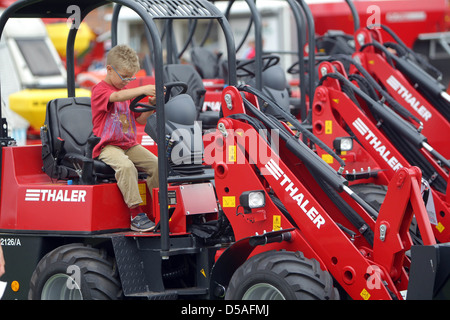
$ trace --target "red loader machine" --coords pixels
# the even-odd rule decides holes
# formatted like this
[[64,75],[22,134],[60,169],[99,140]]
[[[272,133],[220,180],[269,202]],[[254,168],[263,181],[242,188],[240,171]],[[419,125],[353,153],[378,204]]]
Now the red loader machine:
[[[227,22],[211,3],[199,0],[143,1],[120,0],[114,2],[133,9],[144,21],[152,37],[155,58],[156,112],[149,120],[145,131],[158,142],[160,187],[151,195],[143,188],[148,213],[158,223],[154,233],[129,232],[129,215],[108,167],[89,156],[96,139],[89,131],[90,102],[88,98],[74,98],[73,46],[77,28],[71,29],[68,39],[68,97],[48,102],[46,124],[41,132],[43,145],[16,147],[6,133],[7,123],[2,120],[0,236],[7,263],[7,272],[1,279],[9,284],[4,299],[154,299],[158,298],[239,299],[404,299],[406,291],[409,299],[448,299],[448,244],[436,243],[420,191],[421,171],[414,167],[399,169],[390,181],[384,202],[378,213],[351,190],[346,180],[307,146],[284,123],[259,111],[258,100],[265,98],[236,88],[234,44]],[[204,149],[196,149],[188,139],[176,140],[171,153],[166,148],[166,135],[174,136],[182,128],[195,133],[196,110],[192,100],[187,94],[169,96],[173,86],[187,87],[180,83],[164,84],[161,42],[154,19],[218,19],[227,41],[230,85],[222,93],[222,117]],[[50,0],[22,0],[8,7],[0,19],[0,34],[10,17],[68,17],[64,3]],[[80,21],[92,10],[110,1],[78,0],[70,4],[79,6],[82,15]],[[413,215],[418,223],[423,245],[414,246],[408,231]],[[195,162],[202,157],[214,167],[212,172],[191,162],[175,163],[181,157]],[[138,97],[130,107],[136,111],[146,111],[149,107],[137,105]]]
[[[446,158],[450,158],[450,149],[447,144],[446,138],[450,132],[450,97],[445,91],[445,87],[438,81],[442,80],[443,74],[433,66],[423,57],[412,50],[405,43],[390,27],[380,24],[374,24],[364,27],[360,27],[358,13],[352,0],[346,0],[354,21],[354,35],[341,35],[321,37],[317,45],[321,50],[333,55],[337,53],[344,53],[352,56],[355,61],[363,67],[396,102],[410,113],[406,118],[418,124],[422,133],[426,136],[429,143],[441,154]],[[349,74],[360,73],[354,66],[350,65]],[[349,61],[347,58],[343,63],[347,66]],[[353,40],[351,45],[349,39]]]
[[[446,161],[443,157],[435,158],[427,153],[422,144],[427,145],[426,138],[415,130],[389,108],[375,101],[355,86],[352,90],[356,90],[357,94],[367,99],[366,105],[370,105],[371,109],[368,113],[358,107],[358,103],[351,99],[353,94],[347,90],[351,85],[350,81],[344,76],[345,72],[341,63],[337,62],[332,63],[324,62],[318,67],[323,73],[321,82],[316,90],[314,102],[312,109],[313,133],[327,145],[335,149],[345,161],[347,171],[343,174],[354,184],[364,184],[373,183],[386,186],[399,169],[403,167],[411,167],[410,160],[419,159],[418,163],[426,176],[427,186],[431,185],[430,190],[434,204],[434,209],[436,218],[434,231],[437,239],[442,242],[446,242],[448,238],[448,202],[446,188],[448,180],[447,169],[440,166],[437,160]],[[390,139],[393,135],[393,131],[409,149],[408,152],[402,153]],[[328,163],[332,162],[325,152],[318,149],[319,154],[328,159]],[[391,133],[389,137],[383,132],[391,127]],[[347,141],[348,147],[341,147],[342,141]],[[380,127],[380,122],[375,121],[373,114],[384,124]],[[361,98],[361,106],[365,102]],[[339,67],[339,73],[335,70]]]
[[[445,131],[449,124],[447,119],[435,108],[423,99],[418,101],[415,95],[408,92],[406,86],[412,90],[416,90],[406,80],[402,73],[394,68],[380,55],[357,52],[352,58],[343,56],[337,57],[350,66],[351,72],[348,76],[360,83],[364,80],[373,100],[369,103],[360,97],[359,101],[364,111],[358,108],[358,102],[353,102],[345,94],[341,93],[345,98],[341,100],[333,94],[328,95],[328,90],[334,90],[343,91],[342,79],[327,80],[322,82],[327,89],[318,93],[321,97],[317,100],[315,116],[317,120],[321,118],[324,123],[340,117],[342,123],[355,124],[357,114],[363,115],[357,119],[361,122],[361,127],[351,126],[356,136],[355,140],[359,141],[385,172],[391,171],[391,175],[398,168],[408,163],[420,167],[426,180],[431,185],[437,219],[435,232],[440,241],[446,241],[445,221],[448,216],[448,199],[447,192],[449,163],[446,155],[448,151]],[[378,167],[366,157],[357,156],[357,151],[353,150],[344,155],[348,162],[353,162],[353,170],[364,171]],[[320,72],[324,74],[338,72],[345,74],[343,66],[337,62],[332,66],[325,63],[320,67]],[[388,105],[400,115],[390,114],[386,109],[383,116],[371,106],[380,99],[386,99],[386,104],[382,104],[384,108],[389,109]],[[331,121],[327,132],[321,131],[320,134],[330,143],[336,136],[343,135],[345,131],[338,132],[339,128],[333,131]],[[385,140],[386,144],[380,140],[375,142],[367,136],[363,138],[369,131]],[[329,113],[324,120],[324,115],[316,111],[322,108],[336,112],[332,118]],[[367,122],[372,122],[373,130],[365,131]],[[411,65],[410,69],[415,70],[416,74],[423,71],[416,66]],[[331,109],[320,102],[332,105]],[[406,71],[406,61],[402,63]],[[376,170],[371,173],[377,177]],[[384,60],[384,64],[380,65],[380,60]],[[365,114],[370,115],[364,121]],[[405,120],[413,125],[406,125]],[[446,102],[441,99],[441,105]],[[346,101],[345,107],[341,101]],[[354,129],[360,129],[358,134]],[[369,68],[370,74],[365,68]]]
[[[382,44],[381,30],[374,26],[370,28],[364,28],[356,32],[355,41],[357,50],[353,57],[359,61],[362,65],[385,89],[394,99],[421,121],[423,125],[422,133],[427,136],[429,142],[446,158],[450,158],[450,150],[446,138],[450,133],[450,97],[441,83],[424,70],[417,61],[410,58],[410,49],[403,45],[400,39],[396,37],[397,42]],[[398,54],[394,54],[389,48],[394,48]],[[439,71],[433,70],[438,74],[434,76],[439,77]],[[391,30],[383,26],[387,31]]]
[[[309,116],[312,126],[312,131],[327,147],[335,150],[345,161],[346,171],[342,173],[349,180],[355,191],[377,208],[383,203],[384,189],[399,168],[413,165],[419,167],[423,174],[425,189],[429,189],[432,196],[428,198],[428,207],[430,211],[437,239],[442,242],[448,242],[448,236],[446,228],[448,216],[448,208],[447,188],[449,161],[440,153],[430,146],[428,136],[424,136],[422,122],[409,110],[393,99],[359,62],[360,53],[355,53],[353,59],[350,55],[338,54],[327,57],[318,57],[323,60],[327,59],[334,62],[324,62],[317,68],[321,79],[317,88],[309,91],[315,91],[314,101]],[[341,160],[336,161],[318,144],[317,152],[336,169],[343,165]],[[309,45],[314,48],[314,25],[311,18],[308,22],[310,33]],[[314,73],[310,74],[309,88],[315,88]],[[353,72],[348,76],[362,88],[357,87],[349,81],[346,75],[348,69]],[[311,50],[308,61],[310,67],[315,58]],[[308,13],[308,7],[303,7]],[[440,138],[441,142],[446,139]],[[439,146],[445,147],[444,143]]]
[[[261,229],[253,229],[260,220],[263,230],[272,229],[288,230],[292,228],[289,243],[276,244],[288,250],[292,243],[307,257],[309,249],[318,254],[314,259],[326,264],[330,274],[336,266],[343,278],[333,277],[349,296],[355,299],[373,297],[367,285],[369,274],[365,271],[365,276],[357,277],[358,263],[349,268],[340,269],[340,260],[357,259],[364,270],[378,257],[387,263],[379,268],[386,269],[392,278],[387,281],[388,285],[376,294],[381,294],[380,299],[401,298],[399,283],[406,281],[404,269],[407,259],[391,252],[384,251],[386,245],[385,223],[392,227],[394,212],[403,212],[401,217],[396,218],[399,224],[395,227],[396,251],[404,240],[410,243],[408,228],[412,218],[405,212],[418,205],[424,209],[420,191],[420,170],[413,168],[400,170],[397,176],[393,179],[376,221],[370,216],[374,210],[363,201],[345,185],[345,180],[320,159],[314,152],[301,142],[295,134],[277,120],[260,112],[256,106],[258,101],[250,95],[244,99],[235,88],[229,87],[224,92],[224,97],[227,108],[223,108],[225,118],[220,121],[216,139],[223,148],[226,160],[230,156],[229,150],[236,150],[236,162],[242,161],[240,166],[216,161],[214,166],[216,173],[215,183],[218,196],[236,197],[257,186],[267,192],[265,207],[274,206],[273,215],[267,210],[247,211],[245,201],[240,201],[242,208],[230,207],[224,201],[223,209],[229,219],[236,238],[249,236],[255,232],[262,233]],[[248,158],[242,145],[269,146],[263,136],[257,135],[257,143],[245,141],[246,137],[252,137],[251,131],[257,131],[253,125],[260,124],[249,117],[250,114],[261,122],[267,130],[273,134],[279,130],[280,140],[279,153],[270,153],[269,161],[260,161],[256,158]],[[409,194],[406,206],[389,212],[389,207],[399,205],[400,187],[403,183],[401,176],[414,177]],[[428,231],[423,243],[435,243],[426,211],[422,212],[419,224]],[[248,265],[239,280],[233,281],[238,274],[233,275],[229,288],[245,281],[251,269]],[[247,171],[245,181],[234,187],[228,182],[231,174],[237,179],[245,173],[241,170]],[[249,224],[243,228],[238,225],[245,219]],[[266,248],[254,248],[253,254]],[[307,239],[321,239],[317,243]],[[399,193],[395,195],[390,193],[394,190]],[[356,285],[360,279],[362,287]],[[369,255],[361,255],[362,250]],[[242,265],[250,264],[251,259]],[[246,119],[245,123],[237,119]],[[380,252],[382,246],[384,253]]]

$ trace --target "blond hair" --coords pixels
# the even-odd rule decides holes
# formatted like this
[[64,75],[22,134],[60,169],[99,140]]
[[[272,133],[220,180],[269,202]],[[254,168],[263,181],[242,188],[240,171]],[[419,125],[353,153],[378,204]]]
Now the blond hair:
[[130,72],[134,74],[140,70],[139,58],[134,50],[127,45],[123,44],[121,45],[117,45],[108,52],[106,61],[107,65],[110,65],[117,69],[117,70]]

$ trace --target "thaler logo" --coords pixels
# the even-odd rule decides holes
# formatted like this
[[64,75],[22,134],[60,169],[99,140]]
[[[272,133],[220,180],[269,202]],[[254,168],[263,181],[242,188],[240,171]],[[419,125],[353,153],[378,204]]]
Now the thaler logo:
[[279,181],[281,186],[286,186],[284,191],[289,192],[290,197],[296,202],[299,207],[313,223],[318,229],[325,224],[325,220],[314,206],[309,205],[309,200],[305,198],[304,194],[297,191],[299,190],[294,184],[291,180],[282,170],[276,163],[273,159],[270,159],[265,167],[272,176],[278,181]]
[[379,153],[383,160],[388,163],[389,166],[395,171],[403,167],[398,161],[395,156],[390,156],[391,151],[387,150],[387,148],[375,135],[360,118],[357,118],[352,124],[358,131],[369,143],[374,149],[378,153]]
[[387,80],[387,82],[405,101],[407,103],[426,121],[430,119],[432,115],[421,102],[408,91],[395,77],[391,75]]
[[25,201],[40,201],[63,202],[85,202],[86,190],[64,189],[66,190],[60,189],[27,189],[25,196]]

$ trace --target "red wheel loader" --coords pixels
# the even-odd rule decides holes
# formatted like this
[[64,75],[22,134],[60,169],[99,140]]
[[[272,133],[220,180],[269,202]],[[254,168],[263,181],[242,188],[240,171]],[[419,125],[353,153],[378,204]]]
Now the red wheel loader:
[[[411,167],[411,161],[416,161],[415,165],[421,168],[425,177],[426,184],[432,196],[433,202],[430,201],[430,210],[435,218],[433,229],[438,240],[445,243],[448,238],[448,205],[447,192],[448,172],[446,167],[439,164],[440,158],[433,158],[421,143],[427,144],[426,138],[410,126],[387,106],[375,101],[367,96],[369,101],[355,99],[353,89],[364,95],[358,87],[350,89],[351,82],[344,76],[345,72],[341,63],[337,62],[323,62],[319,67],[323,74],[320,84],[316,90],[312,112],[313,133],[327,145],[337,151],[346,164],[346,171],[344,175],[355,184],[366,184],[387,185],[399,169],[403,167]],[[318,147],[318,153],[329,163],[336,168],[339,164],[334,164],[332,159]],[[341,72],[335,71],[337,66]],[[341,146],[346,142],[347,146]]]
[[[68,97],[48,101],[46,123],[41,131],[42,145],[17,147],[6,134],[7,123],[3,121],[1,140],[1,174],[0,237],[7,265],[2,281],[8,282],[4,299],[182,299],[365,299],[444,299],[448,297],[446,284],[449,277],[447,262],[449,245],[436,243],[420,191],[421,171],[414,167],[399,169],[391,181],[384,201],[378,213],[350,189],[346,179],[325,162],[282,122],[261,112],[256,95],[237,89],[236,84],[234,42],[228,23],[211,3],[200,0],[135,1],[121,0],[114,3],[131,8],[142,18],[152,36],[155,59],[156,113],[150,118],[145,130],[158,144],[159,188],[151,195],[142,187],[148,214],[158,224],[154,232],[142,233],[129,231],[129,216],[109,168],[90,155],[97,138],[91,135],[89,125],[90,99],[74,96],[73,47],[77,29],[71,29],[68,39]],[[162,46],[155,19],[194,19],[218,19],[228,45],[229,85],[222,93],[222,116],[209,142],[199,146],[189,134],[197,132],[196,108],[188,94],[171,95],[169,87],[185,84],[163,82]],[[0,35],[8,19],[16,17],[69,17],[65,3],[49,0],[23,0],[12,3],[0,18]],[[78,0],[70,4],[80,7],[81,21],[91,10],[111,2]],[[417,220],[424,245],[414,246],[408,231],[413,215]],[[134,101],[131,106],[136,112],[148,110]]]
[[[320,63],[317,69],[320,78],[319,87],[315,87],[315,73],[309,73],[309,83],[310,91],[315,93],[308,118],[311,119],[312,131],[327,147],[335,150],[345,162],[346,170],[344,174],[356,191],[377,208],[382,204],[385,187],[399,168],[414,165],[422,170],[425,186],[421,188],[429,189],[432,196],[428,198],[428,205],[433,223],[433,229],[439,241],[446,242],[448,238],[446,227],[448,216],[448,200],[446,196],[449,162],[441,152],[445,148],[445,134],[434,134],[435,139],[427,137],[437,132],[438,123],[433,120],[434,124],[422,122],[416,110],[406,108],[389,94],[383,85],[387,85],[377,77],[373,78],[370,72],[363,67],[362,62],[374,64],[373,60],[362,59],[367,56],[358,51],[353,56],[342,54],[336,54],[326,57],[320,55],[317,59],[333,61]],[[334,159],[320,145],[316,144],[319,155],[336,169],[342,166],[342,160]],[[309,18],[308,23],[310,31],[309,46],[321,45],[315,43],[313,21]],[[311,49],[308,59],[309,68],[314,70],[315,56]],[[304,13],[309,13],[308,7],[303,5]],[[391,71],[401,75],[400,70]],[[362,37],[354,36],[356,41]],[[400,44],[400,39],[393,34]],[[424,126],[428,128],[425,135]],[[359,28],[355,28],[358,36]],[[411,52],[411,58],[416,56]],[[443,118],[443,124],[448,123]],[[445,126],[440,129],[445,132]],[[346,70],[350,70],[348,77]],[[376,69],[371,67],[374,73]],[[404,50],[408,49],[403,45]]]

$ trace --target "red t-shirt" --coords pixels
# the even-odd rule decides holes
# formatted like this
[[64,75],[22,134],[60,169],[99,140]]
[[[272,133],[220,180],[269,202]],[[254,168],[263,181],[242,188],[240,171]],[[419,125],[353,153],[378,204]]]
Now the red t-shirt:
[[105,81],[101,81],[92,88],[91,101],[93,128],[94,135],[101,138],[100,142],[94,147],[93,154],[93,158],[97,157],[100,153],[103,147],[107,145],[112,145],[117,146],[123,149],[128,149],[138,144],[137,139],[135,118],[140,114],[132,112],[129,107],[130,100],[122,102],[109,102],[109,98],[112,93],[120,90],[111,85],[107,84]]

